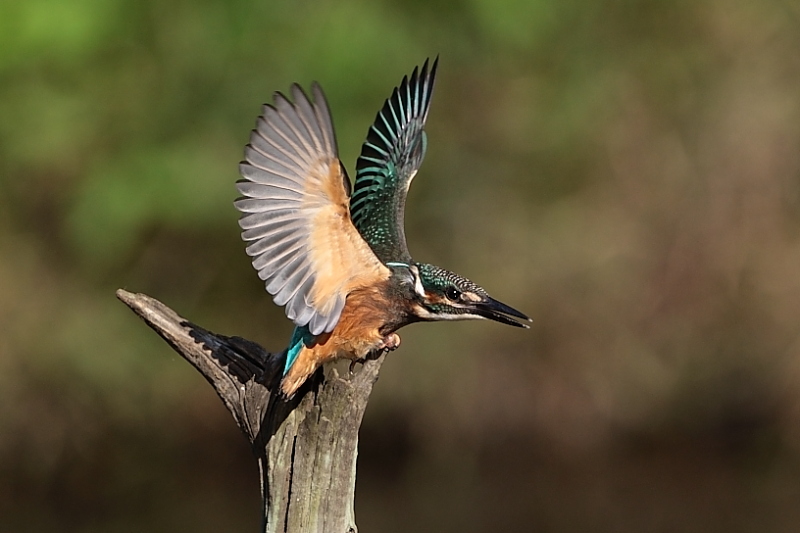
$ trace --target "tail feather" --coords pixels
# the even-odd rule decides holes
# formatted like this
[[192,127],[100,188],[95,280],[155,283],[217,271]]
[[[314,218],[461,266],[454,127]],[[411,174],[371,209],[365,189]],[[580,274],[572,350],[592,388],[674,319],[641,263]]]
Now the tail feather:
[[307,326],[295,328],[288,348],[286,352],[286,357],[281,385],[281,391],[287,399],[292,397],[303,384],[317,369],[324,361],[318,352],[321,344],[330,334],[324,334],[317,336],[313,335]]
[[296,360],[302,349],[309,346],[314,342],[315,336],[312,334],[307,326],[295,327],[287,352],[283,373],[285,377]]
[[292,398],[297,391],[316,370],[323,362],[316,357],[313,349],[306,348],[303,346],[296,356],[288,371],[284,376],[281,382],[281,393],[288,399]]

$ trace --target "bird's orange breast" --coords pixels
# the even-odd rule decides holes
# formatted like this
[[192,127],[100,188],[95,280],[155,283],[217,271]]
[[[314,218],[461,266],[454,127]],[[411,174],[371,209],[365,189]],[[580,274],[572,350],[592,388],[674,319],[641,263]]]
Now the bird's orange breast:
[[380,331],[390,318],[387,311],[390,307],[383,284],[375,286],[356,289],[348,297],[338,322],[333,331],[318,335],[310,346],[303,346],[295,361],[282,381],[281,389],[288,396],[292,396],[296,391],[315,370],[324,363],[341,358],[356,360],[363,359],[371,352],[382,346],[384,338]]

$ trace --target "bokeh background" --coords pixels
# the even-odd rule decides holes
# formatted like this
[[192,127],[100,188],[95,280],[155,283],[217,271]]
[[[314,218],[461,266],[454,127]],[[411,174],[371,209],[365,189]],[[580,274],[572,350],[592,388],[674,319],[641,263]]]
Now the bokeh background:
[[293,82],[323,84],[333,111],[343,159],[351,171],[370,122],[395,84],[428,56],[442,55],[429,124],[429,154],[411,190],[406,219],[413,256],[463,273],[534,318],[530,332],[486,322],[410,326],[403,333],[403,347],[388,357],[362,429],[356,511],[361,532],[642,532],[788,532],[800,529],[800,4],[793,0],[629,0],[586,2],[574,0],[344,1],[12,0],[0,3],[0,532],[257,532],[259,509],[256,465],[243,438],[206,382],[113,297],[118,286],[155,296],[192,320],[220,333],[245,336],[277,351],[286,343],[292,327],[267,296],[243,252],[233,206],[237,165],[261,104]]

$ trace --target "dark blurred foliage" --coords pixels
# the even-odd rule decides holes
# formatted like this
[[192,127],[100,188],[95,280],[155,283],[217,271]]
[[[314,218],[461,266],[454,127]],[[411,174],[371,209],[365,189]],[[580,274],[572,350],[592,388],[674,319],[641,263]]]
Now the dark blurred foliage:
[[19,532],[257,531],[257,473],[244,440],[206,382],[113,297],[116,287],[149,293],[211,330],[252,338],[272,350],[284,347],[292,326],[268,298],[243,251],[232,203],[238,162],[261,103],[293,82],[323,84],[333,110],[343,159],[351,170],[373,115],[403,76],[429,56],[442,55],[429,124],[429,154],[410,194],[406,223],[413,255],[465,274],[534,318],[531,332],[489,323],[418,325],[403,331],[403,348],[389,356],[363,426],[357,504],[361,531],[521,532],[536,531],[796,531],[800,518],[800,37],[800,7],[795,1],[627,0],[596,2],[526,0],[222,2],[173,0],[12,0],[0,3],[0,530]]

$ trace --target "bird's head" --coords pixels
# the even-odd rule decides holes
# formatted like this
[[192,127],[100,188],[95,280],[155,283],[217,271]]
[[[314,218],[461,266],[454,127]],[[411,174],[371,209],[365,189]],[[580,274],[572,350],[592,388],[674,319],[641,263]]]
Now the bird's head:
[[469,280],[452,272],[433,265],[421,263],[413,263],[404,268],[406,282],[413,287],[414,298],[411,311],[419,319],[428,321],[479,319],[488,319],[514,326],[528,328],[528,325],[518,321],[513,318],[530,321],[529,317],[507,305],[494,299],[481,287]]

